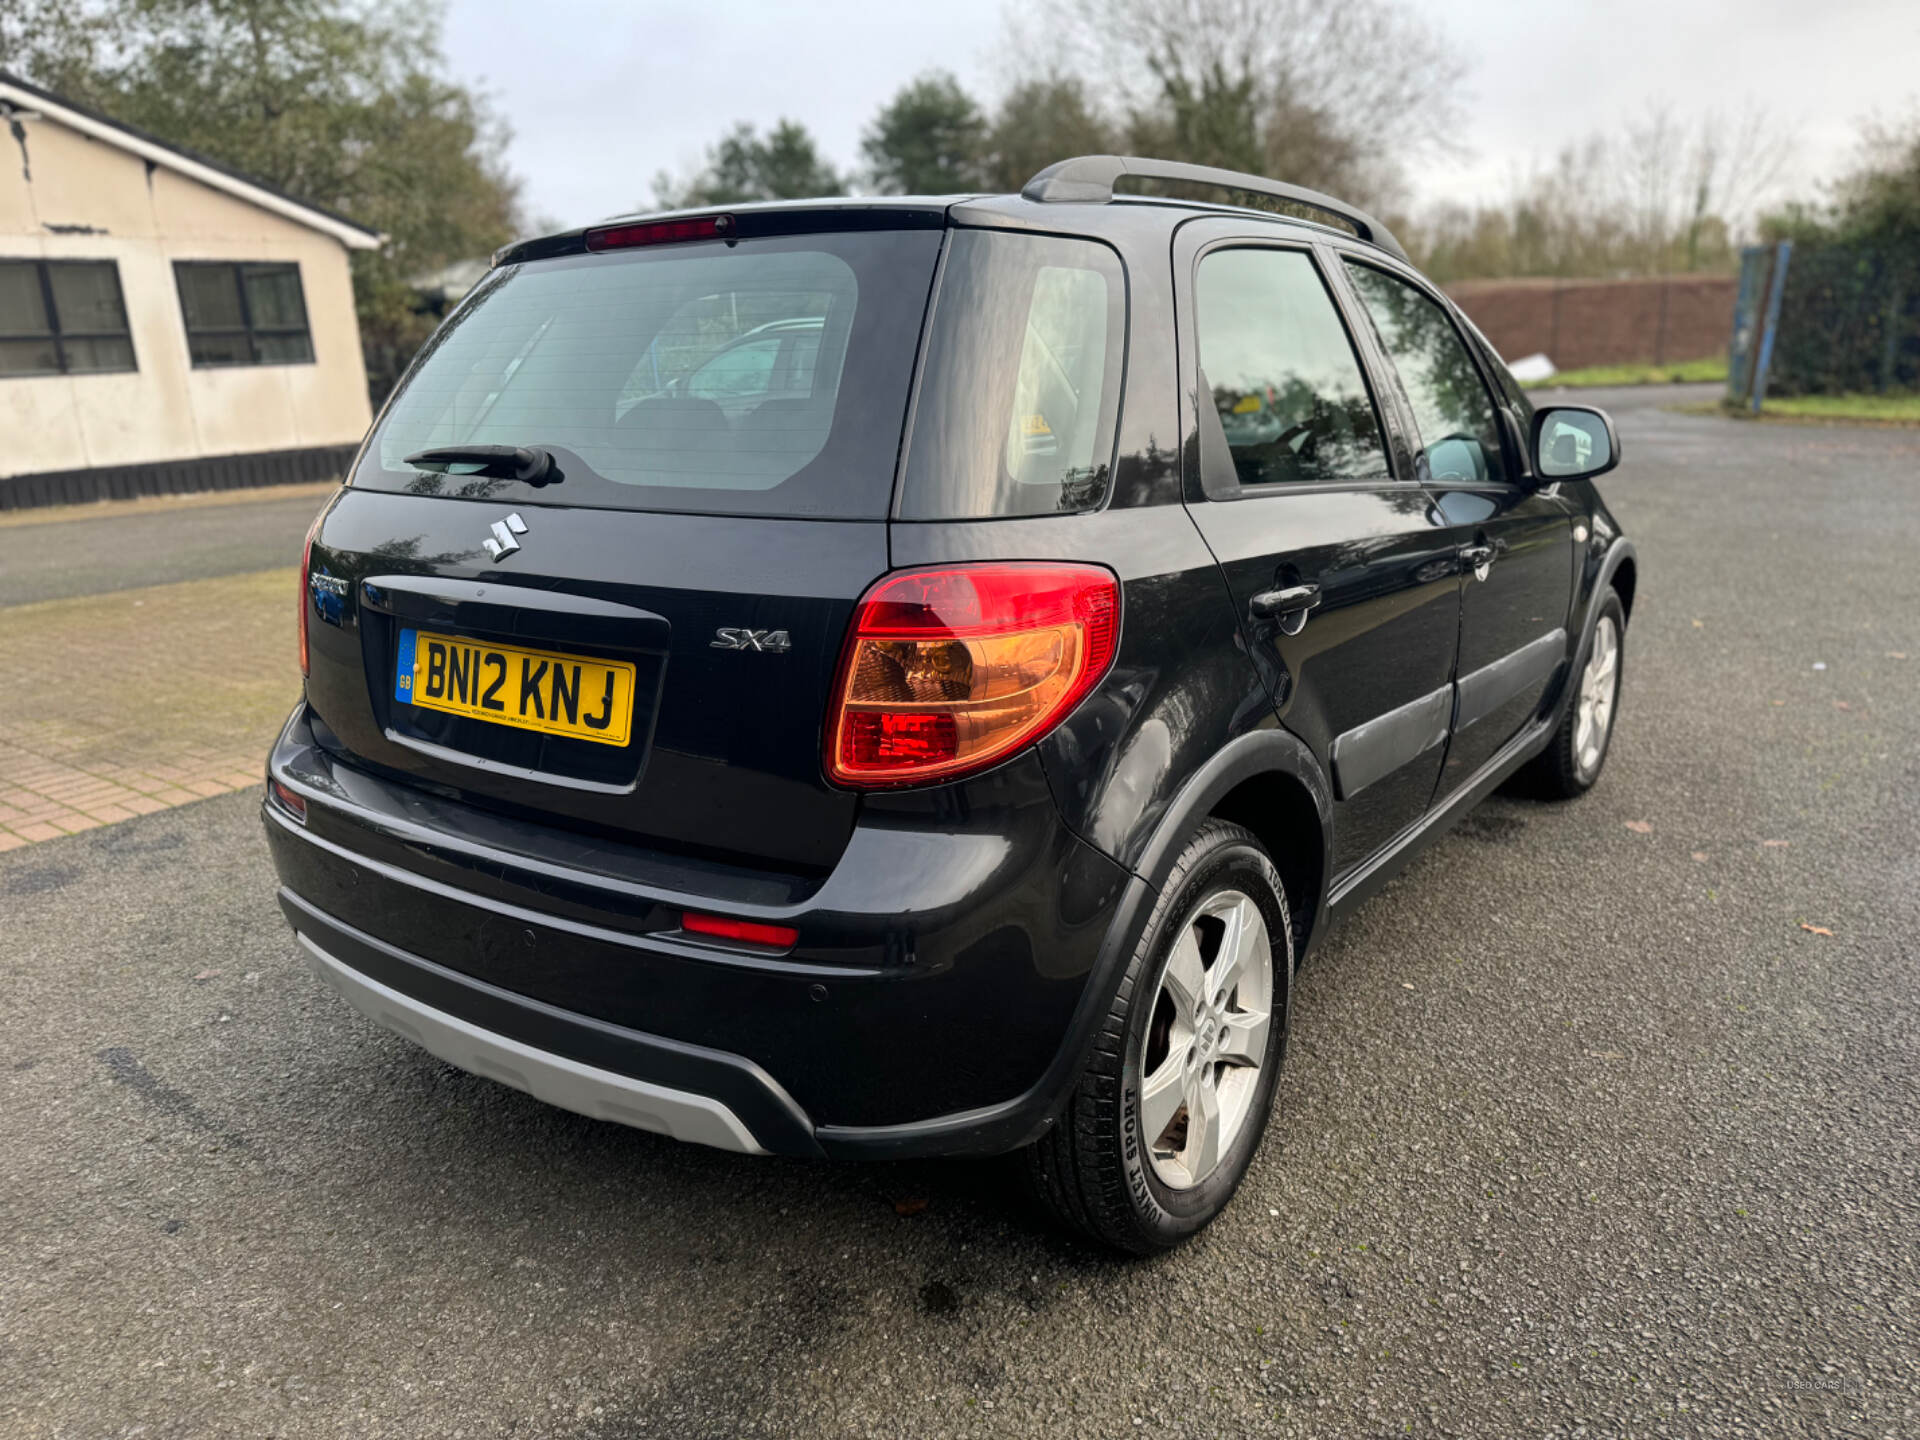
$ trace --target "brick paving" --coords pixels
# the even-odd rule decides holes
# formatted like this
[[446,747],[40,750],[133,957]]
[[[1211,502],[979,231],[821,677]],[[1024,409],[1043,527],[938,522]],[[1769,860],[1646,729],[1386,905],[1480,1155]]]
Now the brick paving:
[[0,852],[261,783],[266,749],[300,690],[294,660],[294,574],[277,570],[0,609]]

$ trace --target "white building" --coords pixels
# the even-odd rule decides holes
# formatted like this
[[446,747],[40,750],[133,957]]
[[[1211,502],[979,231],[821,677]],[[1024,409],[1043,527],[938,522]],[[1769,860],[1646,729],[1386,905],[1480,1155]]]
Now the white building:
[[0,73],[0,482],[0,509],[116,496],[318,479],[340,474],[371,421],[348,263],[349,250],[377,247],[377,233]]

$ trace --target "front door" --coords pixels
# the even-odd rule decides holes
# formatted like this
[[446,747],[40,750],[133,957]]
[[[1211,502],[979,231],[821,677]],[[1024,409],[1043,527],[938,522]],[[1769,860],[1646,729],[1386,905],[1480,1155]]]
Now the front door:
[[1191,333],[1183,337],[1199,473],[1205,495],[1190,504],[1197,524],[1221,565],[1253,657],[1267,679],[1281,722],[1307,743],[1330,777],[1335,796],[1335,875],[1351,869],[1424,815],[1438,778],[1450,719],[1459,605],[1455,541],[1431,494],[1407,473],[1396,476],[1375,398],[1313,252],[1230,239],[1176,251],[1180,269],[1191,276]]
[[1568,508],[1555,493],[1519,483],[1517,456],[1506,453],[1493,395],[1464,338],[1441,303],[1407,278],[1349,254],[1345,271],[1397,373],[1418,431],[1419,468],[1459,560],[1461,623],[1453,729],[1436,798],[1443,798],[1476,774],[1535,719],[1567,655],[1573,560]]

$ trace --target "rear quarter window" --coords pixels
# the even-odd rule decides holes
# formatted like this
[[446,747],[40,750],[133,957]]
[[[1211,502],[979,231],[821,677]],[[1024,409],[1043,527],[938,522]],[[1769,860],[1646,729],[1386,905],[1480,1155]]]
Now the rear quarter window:
[[965,519],[1038,515],[1096,509],[1104,502],[1108,486],[1126,338],[1126,281],[1115,252],[1098,242],[962,228],[953,232],[939,284],[916,404],[898,513],[901,519]]

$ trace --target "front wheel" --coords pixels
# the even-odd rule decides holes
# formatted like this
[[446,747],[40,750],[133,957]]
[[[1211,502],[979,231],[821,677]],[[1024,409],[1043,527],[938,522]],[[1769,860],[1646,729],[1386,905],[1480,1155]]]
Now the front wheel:
[[1569,799],[1583,794],[1595,784],[1605,762],[1618,709],[1623,668],[1625,613],[1619,594],[1610,588],[1601,601],[1564,715],[1547,748],[1529,766],[1529,777],[1544,798]]
[[1086,1070],[1060,1124],[1027,1151],[1028,1175],[1044,1207],[1068,1227],[1097,1242],[1137,1255],[1169,1249],[1205,1226],[1223,1210],[1247,1172],[1264,1131],[1284,1050],[1294,965],[1287,906],[1280,877],[1256,838],[1240,827],[1210,819],[1181,853],[1124,976]]

